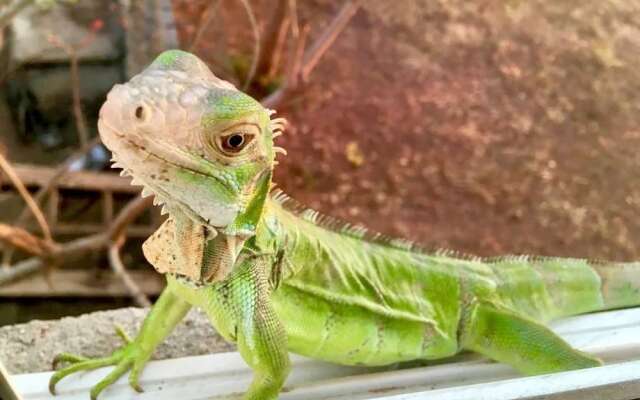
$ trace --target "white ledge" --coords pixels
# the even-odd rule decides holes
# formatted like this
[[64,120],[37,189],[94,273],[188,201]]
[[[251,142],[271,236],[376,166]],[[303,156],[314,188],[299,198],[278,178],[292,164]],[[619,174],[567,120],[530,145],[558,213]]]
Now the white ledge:
[[[623,400],[640,398],[640,308],[574,317],[554,324],[553,328],[574,346],[602,357],[607,362],[606,366],[584,370],[530,377],[522,377],[510,367],[467,355],[460,356],[445,363],[422,367],[389,371],[362,368],[338,366],[294,356],[292,373],[280,398],[284,400],[351,400],[366,399],[411,400],[417,399],[450,400],[571,399],[592,399]],[[141,376],[141,384],[146,391],[139,395],[129,388],[126,376],[104,391],[100,400],[151,399],[157,400],[172,399],[233,399],[248,387],[252,374],[237,352],[150,362]],[[47,384],[52,372],[18,375],[12,377],[14,385],[25,400],[55,399],[62,400],[86,400],[91,387],[109,372],[112,368],[103,368],[95,371],[71,375],[58,383],[58,396],[48,395]]]

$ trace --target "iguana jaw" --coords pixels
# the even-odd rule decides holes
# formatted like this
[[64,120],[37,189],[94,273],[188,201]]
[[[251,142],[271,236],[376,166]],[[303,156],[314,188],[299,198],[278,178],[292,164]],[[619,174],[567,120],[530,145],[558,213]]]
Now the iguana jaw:
[[103,142],[112,152],[113,168],[122,168],[122,176],[132,176],[131,185],[142,186],[142,197],[155,195],[154,204],[163,207],[162,213],[165,214],[169,212],[173,214],[180,213],[194,222],[205,226],[212,232],[216,232],[230,223],[237,213],[237,209],[222,204],[218,208],[213,200],[210,205],[212,210],[218,211],[208,216],[202,216],[186,202],[174,196],[160,184],[171,179],[171,171],[190,170],[195,174],[199,174],[206,180],[214,180],[215,178],[201,171],[187,167],[175,159],[170,161],[149,151],[148,147],[134,140],[134,135],[123,134],[108,125],[109,124],[101,118],[98,123],[100,134]]
[[[175,240],[183,240],[176,245],[184,252],[188,249],[193,249],[194,243],[205,243],[216,238],[222,238],[220,243],[228,244],[233,249],[240,248],[246,239],[243,235],[229,235],[223,232],[226,227],[212,224],[210,220],[206,220],[188,204],[175,198],[168,193],[150,177],[170,168],[183,169],[182,165],[178,164],[176,160],[168,161],[147,151],[140,148],[140,144],[126,138],[131,136],[121,134],[109,126],[104,120],[99,120],[99,128],[103,142],[112,150],[113,158],[113,168],[122,168],[121,175],[132,176],[132,185],[138,185],[143,187],[142,192],[143,197],[155,195],[154,205],[162,206],[162,214],[169,213],[174,221],[191,221],[193,232],[205,232],[206,235],[171,232]],[[180,264],[181,268],[170,270],[164,267],[162,263],[153,263],[154,267],[161,273],[168,273],[182,278],[184,283],[189,283],[195,286],[205,286],[224,279],[230,271],[229,266],[235,262],[235,249],[227,263],[209,264],[207,269],[193,268],[181,269],[194,263],[188,263]],[[143,247],[147,259],[154,260],[162,251],[148,240]],[[203,255],[186,251],[190,254],[181,254],[181,258],[201,257]],[[165,248],[172,244],[164,242],[159,245]],[[207,228],[202,230],[194,227],[201,226]],[[151,175],[150,171],[157,171]],[[221,249],[224,254],[228,252]]]

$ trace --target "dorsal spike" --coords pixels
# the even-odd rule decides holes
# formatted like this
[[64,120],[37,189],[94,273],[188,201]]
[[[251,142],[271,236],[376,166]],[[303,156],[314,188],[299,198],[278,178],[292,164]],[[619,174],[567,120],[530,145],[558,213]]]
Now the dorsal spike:
[[273,149],[275,153],[279,153],[285,155],[285,157],[288,153],[287,152],[284,148],[276,146],[274,146]]
[[271,123],[274,124],[279,124],[284,126],[288,125],[288,121],[286,118],[282,117],[279,117],[271,119]]
[[[434,250],[423,247],[410,240],[399,238],[395,238],[378,232],[372,231],[361,225],[356,225],[346,222],[334,217],[326,215],[305,206],[290,197],[280,189],[276,189],[271,192],[271,199],[288,211],[299,217],[316,225],[339,234],[396,249],[404,251],[409,251],[430,256],[454,258],[467,261],[480,262],[484,263],[505,261],[506,257],[491,259],[443,248]],[[517,256],[521,259],[531,261],[530,256]]]

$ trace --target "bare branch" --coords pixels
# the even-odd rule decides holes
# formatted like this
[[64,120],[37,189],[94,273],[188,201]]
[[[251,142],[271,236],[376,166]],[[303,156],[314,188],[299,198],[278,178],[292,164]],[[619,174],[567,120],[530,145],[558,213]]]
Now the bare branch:
[[80,145],[83,147],[89,142],[89,135],[85,118],[82,109],[80,87],[79,69],[77,53],[74,51],[70,56],[70,69],[72,88],[73,108],[74,118],[79,137]]
[[295,40],[291,52],[294,54],[289,58],[289,62],[287,68],[287,77],[280,88],[272,93],[261,101],[264,106],[270,108],[276,108],[290,92],[296,89],[298,85],[301,65],[304,53],[304,49],[309,30],[309,26],[305,25]]
[[[93,146],[99,142],[99,138],[95,137],[88,144],[72,154],[60,165],[47,184],[42,186],[39,191],[35,194],[34,199],[37,204],[41,205],[44,198],[51,190],[58,180],[69,171],[70,166],[86,155],[86,154]],[[2,266],[6,267],[11,263],[11,259],[13,255],[13,249],[9,249],[3,253],[2,262]],[[23,224],[28,216],[29,209],[25,208],[19,215],[14,223],[15,226],[19,226]]]
[[43,214],[38,205],[33,198],[13,169],[11,165],[1,153],[0,156],[0,169],[2,169],[12,182],[27,205],[29,209],[36,219],[47,242],[52,243],[53,241],[49,226]]
[[[310,74],[322,57],[335,41],[340,34],[357,11],[360,5],[360,0],[348,0],[342,7],[327,27],[305,53],[299,66],[294,65],[289,72],[286,80],[280,88],[265,98],[261,102],[265,107],[274,108],[280,104],[289,92],[296,89],[300,80],[306,82]],[[296,54],[300,48],[300,43],[304,43],[305,37],[303,28],[303,34],[298,37],[296,47]]]
[[[104,192],[110,192],[127,193],[136,195],[140,192],[140,188],[135,186],[131,186],[131,179],[110,173],[91,171],[79,169],[71,171],[59,178],[56,184],[57,189],[88,190],[92,190]],[[17,163],[12,165],[15,172],[26,186],[35,186],[39,187],[46,186],[58,172],[58,168],[31,164],[25,164]],[[0,184],[12,183],[0,175]]]
[[299,21],[297,11],[297,1],[295,0],[289,0],[289,10],[291,21],[291,25],[293,37],[296,38],[299,36],[300,29],[299,28]]
[[252,61],[251,65],[243,86],[243,91],[246,91],[249,86],[253,80],[255,75],[259,59],[261,42],[260,32],[254,15],[253,10],[248,0],[239,0],[244,7],[248,17],[253,32],[254,38],[254,49]]
[[[86,253],[100,251],[108,247],[121,235],[123,235],[127,225],[134,221],[151,203],[151,198],[143,198],[139,197],[131,201],[120,213],[116,218],[110,227],[107,232],[88,236],[66,243],[58,245],[54,249],[49,255],[49,260],[63,260]],[[0,270],[0,285],[8,283],[41,270],[45,265],[46,260],[40,257],[34,257],[18,263],[10,269],[6,270]]]
[[121,211],[111,225],[107,233],[110,241],[114,241],[124,234],[126,228],[130,224],[144,212],[144,211],[152,206],[153,197],[137,197],[126,205]]
[[294,45],[294,52],[291,58],[291,62],[289,70],[289,75],[288,81],[291,86],[294,87],[298,86],[300,78],[300,72],[302,68],[303,64],[304,52],[308,35],[310,31],[309,25],[305,25],[302,29]]
[[0,241],[2,241],[26,252],[41,257],[46,256],[57,249],[57,244],[45,241],[35,236],[23,229],[0,223]]
[[[46,185],[43,185],[34,197],[39,204],[47,193],[57,184],[59,180],[67,174],[70,170],[71,166],[86,156],[91,149],[101,141],[98,136],[88,142],[87,145],[82,147],[70,155],[55,171]],[[23,212],[17,219],[16,223],[21,223],[26,217],[25,212]]]
[[212,0],[209,4],[203,13],[200,20],[195,34],[188,48],[190,53],[194,51],[199,41],[208,27],[211,23],[216,15],[216,11],[219,4],[221,0]]
[[123,242],[124,244],[124,236],[122,240],[117,242],[112,243],[109,247],[108,254],[111,267],[114,272],[122,281],[136,304],[141,307],[147,307],[151,306],[151,303],[141,290],[140,288],[127,272],[123,262],[122,261],[120,255],[120,249]]
[[262,36],[262,40],[256,73],[258,77],[266,76],[277,68],[280,60],[280,53],[289,25],[289,19],[287,12],[288,0],[277,0],[271,17]]
[[[73,107],[74,118],[79,139],[81,146],[85,147],[89,141],[89,135],[85,118],[82,110],[78,58],[77,51],[82,48],[90,44],[92,40],[90,41],[83,41],[80,45],[75,47],[63,42],[59,36],[50,33],[47,38],[50,43],[55,46],[64,50],[69,57],[70,61],[70,73],[72,89]],[[90,37],[95,37],[95,35],[91,35]]]
[[111,226],[107,234],[110,242],[108,253],[111,267],[114,272],[122,281],[136,303],[138,305],[142,307],[149,307],[151,303],[128,273],[120,256],[120,250],[126,239],[125,229],[129,225],[147,209],[152,206],[153,197],[139,197],[127,204],[120,213]]
[[[58,249],[51,254],[51,258],[66,259],[80,255],[101,250],[105,248],[109,242],[107,235],[103,233],[98,234],[85,237],[60,245]],[[0,286],[39,271],[45,267],[47,261],[40,257],[33,257],[15,264],[12,268],[5,270],[0,270]]]
[[309,75],[324,54],[331,46],[335,41],[338,36],[344,29],[348,23],[357,11],[360,5],[360,1],[346,1],[341,9],[331,23],[309,49],[305,54],[301,74],[303,81],[306,81]]
[[278,73],[283,57],[283,53],[287,37],[287,33],[291,24],[290,19],[287,15],[283,20],[281,25],[279,28],[278,35],[276,40],[276,44],[271,56],[270,61],[269,69],[267,70],[265,75],[268,80],[274,79]]

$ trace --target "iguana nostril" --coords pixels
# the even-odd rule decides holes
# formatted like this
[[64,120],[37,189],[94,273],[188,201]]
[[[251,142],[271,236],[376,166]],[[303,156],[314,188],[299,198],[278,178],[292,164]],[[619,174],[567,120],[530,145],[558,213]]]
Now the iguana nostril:
[[137,106],[134,114],[137,120],[144,121],[146,117],[146,113],[144,107],[140,106]]

